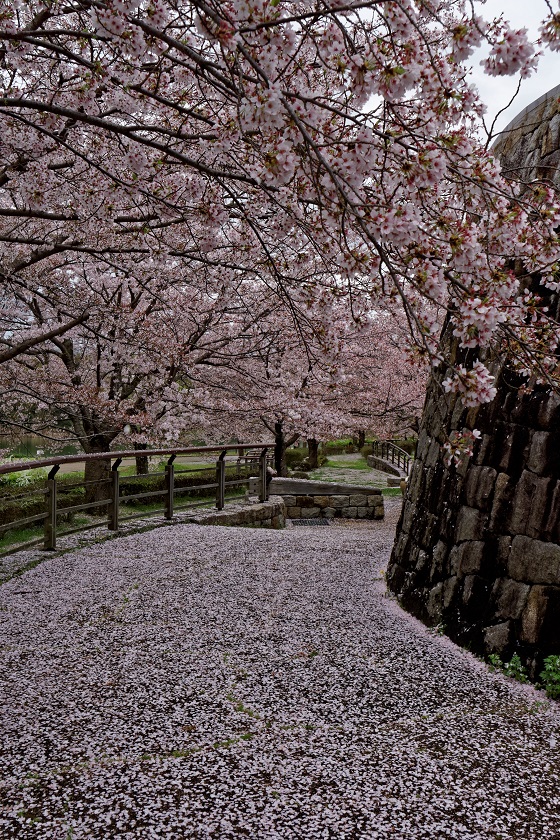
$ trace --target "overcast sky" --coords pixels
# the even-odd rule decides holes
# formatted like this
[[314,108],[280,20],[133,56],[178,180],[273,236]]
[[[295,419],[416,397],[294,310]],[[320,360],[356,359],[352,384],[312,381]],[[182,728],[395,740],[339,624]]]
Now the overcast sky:
[[[560,53],[552,53],[548,51],[541,57],[537,73],[522,82],[520,94],[512,106],[499,119],[496,124],[497,130],[503,129],[520,111],[541,95],[560,83]],[[488,20],[502,13],[515,29],[528,28],[530,37],[537,38],[539,26],[547,11],[544,0],[488,0],[484,6],[477,2],[478,13]],[[494,77],[486,76],[478,65],[481,56],[475,54],[473,64],[473,80],[480,90],[482,97],[488,108],[487,122],[491,122],[491,118],[507,103],[515,91],[516,83],[511,77]]]

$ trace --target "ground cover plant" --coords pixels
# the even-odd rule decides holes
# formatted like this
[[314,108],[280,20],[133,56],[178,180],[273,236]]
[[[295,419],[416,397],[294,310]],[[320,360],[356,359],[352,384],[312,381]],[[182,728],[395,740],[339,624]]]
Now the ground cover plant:
[[544,659],[544,667],[540,674],[540,678],[545,689],[547,696],[556,700],[560,699],[560,655],[550,655]]

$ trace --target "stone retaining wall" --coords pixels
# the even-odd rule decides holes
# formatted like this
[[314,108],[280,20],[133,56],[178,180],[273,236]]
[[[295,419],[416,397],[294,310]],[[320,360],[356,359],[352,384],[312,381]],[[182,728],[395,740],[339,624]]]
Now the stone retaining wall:
[[270,496],[268,502],[248,504],[246,502],[240,503],[228,503],[225,509],[221,511],[211,510],[201,510],[188,516],[181,520],[199,524],[233,526],[259,527],[277,529],[284,528],[286,523],[286,506],[283,499],[279,496]]
[[[528,667],[531,678],[538,678],[544,656],[560,653],[560,397],[544,386],[538,386],[528,393],[522,388],[526,381],[509,368],[505,357],[489,358],[497,376],[497,396],[491,404],[467,411],[458,398],[444,397],[442,383],[448,371],[435,371],[426,399],[415,460],[387,576],[389,588],[397,594],[404,607],[430,625],[440,624],[450,637],[480,654],[496,653],[507,662],[515,652]],[[502,159],[504,173],[526,182],[544,176],[560,186],[560,87],[538,100],[508,127],[495,149]],[[471,458],[458,469],[445,463],[443,444],[451,431],[466,428],[483,432]],[[549,314],[557,320],[560,314],[559,295],[548,293]]]
[[383,519],[384,515],[383,497],[380,489],[370,487],[296,479],[273,478],[270,485],[270,491],[283,497],[288,519],[328,518]]
[[[498,396],[492,405],[483,408],[469,421],[484,433],[472,457],[462,470],[444,466],[442,454],[441,423],[434,407],[420,431],[418,450],[388,572],[388,587],[399,596],[403,606],[430,625],[443,624],[448,635],[479,653],[497,653],[506,660],[514,653],[519,653],[535,677],[545,656],[560,651],[560,450],[557,437],[560,426],[560,397],[538,391],[520,397],[502,377],[498,384]],[[469,422],[468,411],[456,415],[456,428]],[[446,408],[440,396],[439,412]]]

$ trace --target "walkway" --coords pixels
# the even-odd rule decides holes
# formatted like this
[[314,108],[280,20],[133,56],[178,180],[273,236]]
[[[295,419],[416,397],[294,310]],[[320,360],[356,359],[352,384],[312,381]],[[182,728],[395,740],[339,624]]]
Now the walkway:
[[452,840],[557,840],[560,836],[560,718],[540,693],[488,672],[483,664],[404,614],[386,593],[382,575],[393,539],[391,521],[269,531],[180,525],[94,545],[47,561],[0,587],[0,804],[0,837],[36,840],[149,840],[153,838],[249,838],[253,840],[375,840]]
[[343,454],[332,456],[332,460],[339,466],[333,467],[323,466],[309,473],[309,477],[313,480],[317,480],[350,484],[369,485],[382,488],[387,487],[388,474],[379,470],[369,468],[357,470],[356,465],[365,465],[364,458],[358,453],[352,454]]

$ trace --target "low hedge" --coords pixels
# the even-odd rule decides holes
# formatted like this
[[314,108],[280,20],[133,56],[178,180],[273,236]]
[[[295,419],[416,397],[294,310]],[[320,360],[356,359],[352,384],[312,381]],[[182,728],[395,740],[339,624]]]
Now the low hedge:
[[[45,483],[43,479],[29,484],[25,488],[0,483],[0,524],[4,525],[24,518],[46,514],[46,496],[39,492],[45,489]],[[62,480],[58,486],[58,508],[61,514],[60,521],[71,521],[72,512],[64,514],[65,508],[84,503],[85,499],[85,488],[76,487],[65,490]],[[25,498],[18,498],[24,494]],[[39,519],[37,525],[41,524]]]
[[[309,453],[306,447],[287,449],[285,455],[286,466],[290,469],[297,470],[307,463],[309,458]],[[325,453],[319,450],[317,459],[318,463],[318,466],[322,466],[327,462],[327,457]]]
[[[126,497],[139,493],[146,493],[152,491],[160,491],[165,489],[165,476],[156,476],[145,478],[132,476],[120,478],[120,497],[126,504],[150,504],[161,503],[163,508],[163,497],[157,495],[146,497],[126,503]],[[213,483],[216,479],[216,469],[212,467],[207,469],[194,471],[175,471],[174,480],[175,489],[187,487],[194,488],[188,495],[194,498],[211,498],[214,493],[213,489],[197,490],[198,486]],[[258,466],[250,467],[243,466],[238,469],[234,466],[226,466],[226,481],[244,478],[257,474]],[[181,494],[178,499],[185,498],[188,494]]]
[[[39,479],[22,488],[0,480],[0,526],[32,516],[46,514],[46,497],[42,492],[45,488],[45,479]],[[164,500],[162,496],[148,496],[138,500],[126,501],[126,496],[165,489],[164,476],[150,476],[146,478],[123,476],[120,480],[120,497],[122,502],[130,506],[139,505],[161,504],[163,510]],[[76,485],[76,478],[62,476],[57,481],[57,504],[60,522],[70,522],[74,512],[63,513],[66,508],[85,503],[85,488],[81,486],[64,487],[67,485]],[[213,498],[214,490],[196,490],[197,486],[209,484],[215,482],[216,472],[214,467],[204,470],[188,472],[176,470],[175,475],[175,488],[192,487],[192,492],[187,495],[194,498]],[[239,470],[234,466],[226,466],[226,479],[245,478],[257,474],[257,465],[252,467],[242,466]],[[182,494],[176,498],[178,502],[188,494]],[[37,525],[41,524],[39,519]]]

